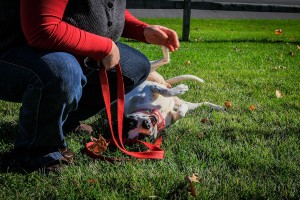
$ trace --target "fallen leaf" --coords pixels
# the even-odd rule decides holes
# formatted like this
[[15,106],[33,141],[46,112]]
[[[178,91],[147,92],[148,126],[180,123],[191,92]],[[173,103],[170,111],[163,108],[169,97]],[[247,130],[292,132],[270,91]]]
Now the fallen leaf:
[[276,90],[276,92],[275,93],[277,98],[282,98],[283,96],[280,90]]
[[201,139],[203,139],[205,135],[203,132],[199,132],[198,134],[198,138]]
[[185,179],[189,182],[197,182],[199,183],[204,180],[201,178],[200,179],[198,173],[193,173],[193,174],[194,175],[190,176],[185,177],[188,179]]
[[202,119],[201,120],[202,123],[207,123],[208,122],[208,118],[204,118]]
[[250,105],[249,108],[250,111],[254,111],[256,109],[255,105]]
[[94,184],[98,181],[95,179],[90,179],[89,178],[88,183],[93,184]]
[[89,148],[89,150],[99,155],[101,155],[105,150],[106,152],[107,146],[108,148],[109,143],[107,143],[105,139],[104,139],[100,134],[98,139],[91,137],[91,139],[93,143]]
[[282,33],[282,29],[276,29],[275,32],[276,35],[281,35]]
[[231,106],[231,102],[228,100],[224,102],[224,104],[226,108],[230,108]]
[[196,192],[194,184],[195,182],[199,183],[203,181],[203,179],[198,177],[200,176],[196,173],[192,173],[194,174],[191,176],[186,176],[185,179],[190,185],[189,192],[191,192],[191,195],[194,197],[196,197]]

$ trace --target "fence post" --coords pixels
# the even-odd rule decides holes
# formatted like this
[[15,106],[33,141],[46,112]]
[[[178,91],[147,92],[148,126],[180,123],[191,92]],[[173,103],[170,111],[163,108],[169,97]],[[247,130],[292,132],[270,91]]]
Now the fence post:
[[190,26],[191,10],[191,0],[184,0],[184,5],[183,20],[182,37],[182,41],[189,41]]

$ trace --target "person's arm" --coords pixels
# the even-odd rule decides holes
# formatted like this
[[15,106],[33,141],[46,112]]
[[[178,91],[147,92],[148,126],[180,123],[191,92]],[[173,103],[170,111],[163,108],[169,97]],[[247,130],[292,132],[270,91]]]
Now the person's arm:
[[108,38],[102,37],[85,31],[71,25],[63,21],[62,20],[68,0],[21,0],[21,25],[26,39],[29,45],[36,48],[46,50],[50,50],[65,51],[73,54],[79,56],[89,57],[96,60],[100,60],[108,54],[112,48],[112,41]]
[[179,42],[177,34],[175,31],[166,27],[158,25],[150,25],[137,19],[127,10],[126,9],[125,16],[125,25],[124,30],[122,36],[151,44],[162,45],[166,47],[172,52],[178,49],[179,47]]
[[135,17],[127,10],[125,12],[125,24],[122,36],[123,37],[134,39],[142,42],[146,42],[144,35],[144,29],[148,26],[149,26],[148,24],[139,20]]

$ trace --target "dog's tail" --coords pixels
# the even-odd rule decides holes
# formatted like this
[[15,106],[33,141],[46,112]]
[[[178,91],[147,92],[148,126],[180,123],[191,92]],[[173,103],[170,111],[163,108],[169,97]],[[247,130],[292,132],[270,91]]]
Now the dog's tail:
[[167,80],[165,81],[168,83],[172,85],[173,84],[183,81],[189,80],[193,80],[199,82],[204,83],[204,80],[196,76],[192,75],[179,75],[181,76],[174,77]]

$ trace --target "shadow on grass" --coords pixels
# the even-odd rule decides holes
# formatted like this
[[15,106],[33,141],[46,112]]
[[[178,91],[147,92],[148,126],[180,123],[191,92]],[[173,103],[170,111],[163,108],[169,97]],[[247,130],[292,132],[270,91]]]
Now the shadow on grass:
[[21,169],[14,158],[13,145],[18,127],[17,125],[7,122],[0,122],[0,143],[2,147],[0,147],[0,173],[14,172],[19,173],[24,173],[24,170]]
[[12,150],[8,152],[4,152],[0,153],[0,173],[11,173],[11,172],[15,173],[24,174],[25,172],[18,164],[14,158],[14,155]]
[[165,199],[171,200],[172,198],[172,200],[176,199],[180,199],[183,200],[188,199],[189,193],[188,195],[188,191],[187,184],[184,182],[182,182],[178,184],[174,184],[172,187],[172,190],[166,195]]

